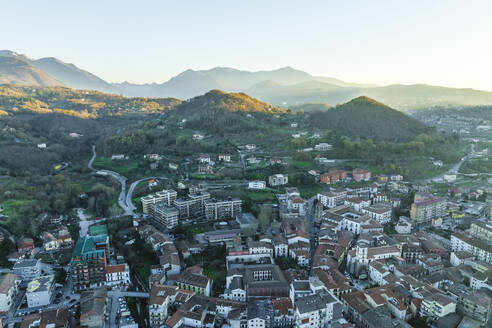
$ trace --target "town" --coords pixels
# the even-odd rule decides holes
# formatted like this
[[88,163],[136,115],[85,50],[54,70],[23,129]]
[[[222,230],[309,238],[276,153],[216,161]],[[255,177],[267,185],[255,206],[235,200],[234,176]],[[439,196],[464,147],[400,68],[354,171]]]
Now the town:
[[[136,204],[123,202],[126,218],[100,218],[86,220],[80,208],[80,233],[76,240],[67,229],[67,218],[54,216],[38,243],[26,237],[16,240],[17,250],[7,256],[13,267],[3,269],[0,278],[0,304],[4,324],[17,322],[24,328],[37,323],[63,325],[77,319],[83,327],[136,327],[143,324],[152,327],[212,327],[226,325],[233,327],[407,327],[430,324],[440,327],[481,327],[488,324],[492,305],[492,284],[488,279],[492,274],[492,198],[485,195],[492,191],[490,187],[449,191],[441,197],[435,192],[440,184],[456,180],[456,174],[448,173],[439,178],[423,183],[410,183],[401,175],[374,174],[368,169],[355,168],[351,171],[334,167],[333,161],[325,160],[330,168],[321,173],[311,169],[308,174],[319,189],[309,198],[302,198],[302,185],[292,186],[288,174],[271,174],[266,181],[250,180],[233,187],[256,193],[271,190],[276,198],[261,203],[259,213],[248,212],[242,199],[231,196],[215,197],[232,186],[213,184],[164,184],[156,178],[141,179],[148,191]],[[199,155],[195,158],[197,172],[212,170],[215,162],[239,161],[244,166],[254,165],[256,145],[244,145],[237,154]],[[331,150],[332,145],[321,143],[313,147],[320,152]],[[112,161],[123,160],[127,155],[112,155]],[[277,165],[282,159],[271,159],[268,165]],[[155,154],[144,156],[159,160],[162,156]],[[117,172],[95,172],[111,176]]]

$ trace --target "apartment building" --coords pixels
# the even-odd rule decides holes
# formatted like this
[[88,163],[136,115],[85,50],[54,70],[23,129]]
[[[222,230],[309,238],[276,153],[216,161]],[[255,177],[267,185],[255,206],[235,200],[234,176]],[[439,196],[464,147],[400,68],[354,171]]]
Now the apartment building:
[[74,291],[77,291],[104,286],[106,282],[106,254],[109,243],[109,239],[107,235],[97,235],[95,236],[87,236],[79,238],[76,244],[72,255],[72,259],[70,264],[71,268],[71,273]]
[[207,199],[205,202],[205,214],[207,219],[212,220],[225,219],[229,218],[233,218],[240,214],[241,210],[242,200],[238,199],[219,200],[213,199]]
[[335,184],[335,183],[343,181],[347,176],[347,172],[344,170],[336,169],[332,169],[325,173],[321,174],[320,177],[320,181],[325,184]]
[[186,219],[192,217],[198,217],[204,215],[205,206],[205,202],[211,198],[210,193],[201,191],[203,192],[191,193],[185,198],[179,198],[174,201],[174,205],[177,209],[179,213],[179,219]]
[[492,245],[480,239],[461,232],[457,232],[451,235],[451,247],[454,252],[459,251],[465,251],[472,254],[477,260],[492,264]]
[[163,204],[168,206],[172,206],[174,202],[177,198],[177,192],[174,190],[163,190],[158,192],[153,195],[148,195],[141,198],[142,207],[143,209],[143,213],[148,214],[152,214],[150,213],[151,205],[158,204]]
[[439,218],[445,215],[446,206],[446,202],[444,198],[426,193],[416,193],[415,195],[414,202],[411,206],[410,217],[416,224],[429,223],[433,219]]
[[0,276],[0,312],[9,312],[13,303],[13,299],[18,289],[19,282],[18,277],[14,274],[8,273]]
[[368,215],[368,216],[382,224],[383,224],[387,223],[391,221],[392,209],[391,205],[387,205],[382,203],[377,203],[379,204],[372,205],[368,207],[361,208],[361,212]]
[[162,227],[166,229],[171,229],[175,228],[178,224],[178,218],[179,214],[178,210],[174,207],[166,205],[161,203],[151,205],[152,208],[151,211],[153,214],[152,219],[155,224]]

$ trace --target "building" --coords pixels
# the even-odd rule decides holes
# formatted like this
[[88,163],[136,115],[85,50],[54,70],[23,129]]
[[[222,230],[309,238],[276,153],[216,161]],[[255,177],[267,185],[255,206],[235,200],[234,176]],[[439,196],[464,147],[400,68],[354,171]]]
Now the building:
[[44,306],[51,304],[54,293],[55,288],[54,279],[54,275],[48,275],[35,278],[29,282],[27,288],[26,293],[27,303],[29,308]]
[[106,288],[99,288],[89,291],[85,291],[81,293],[80,298],[80,326],[90,328],[101,328],[105,327],[105,316],[107,303],[106,302],[107,292]]
[[345,189],[341,188],[336,189],[332,188],[329,192],[322,192],[316,195],[319,202],[323,204],[324,207],[333,208],[337,206],[342,205],[347,196],[347,192]]
[[177,192],[174,190],[163,190],[158,192],[153,195],[148,195],[144,197],[141,198],[143,213],[148,214],[152,213],[150,211],[151,205],[156,204],[163,204],[168,206],[172,206],[177,197]]
[[470,227],[470,236],[473,237],[477,238],[481,240],[490,244],[492,244],[492,223],[491,221],[487,222],[484,222],[476,220],[471,222]]
[[14,275],[15,273],[20,280],[31,280],[36,277],[40,276],[41,272],[41,259],[19,259],[14,265],[13,269]]
[[179,276],[176,281],[179,289],[188,290],[201,295],[210,296],[211,292],[212,286],[213,281],[204,275],[197,273],[191,272],[193,271],[189,269],[182,272]]
[[371,218],[377,221],[382,224],[385,224],[390,222],[391,221],[392,211],[392,206],[381,203],[377,203],[379,204],[375,204],[368,207],[361,208],[361,213],[366,214]]
[[410,234],[412,229],[412,227],[411,223],[401,218],[400,219],[396,225],[395,224],[395,229],[398,234]]
[[273,326],[276,328],[288,328],[293,327],[295,320],[295,314],[293,305],[291,299],[287,297],[280,297],[282,298],[272,299],[272,303],[274,312],[274,321]]
[[174,304],[178,305],[187,301],[194,295],[194,292],[180,289],[176,286],[168,286],[155,283],[151,286],[149,302],[149,319],[151,327],[163,327],[168,317],[168,310],[170,306]]
[[231,162],[231,155],[227,154],[219,154],[218,156],[218,160],[220,161],[227,162]]
[[119,264],[115,265],[110,265],[106,266],[106,286],[117,286],[128,285],[131,283],[129,266],[126,264]]
[[333,148],[332,145],[331,145],[327,143],[318,143],[320,144],[316,144],[314,148],[317,151],[328,151],[332,149]]
[[327,292],[322,292],[298,298],[295,303],[295,327],[302,328],[315,328],[328,327],[331,322],[342,318],[342,305],[334,296]]
[[224,200],[209,199],[205,201],[205,215],[208,220],[215,220],[222,219],[233,218],[240,214],[241,210],[242,200],[238,199],[234,199],[230,198],[229,200]]
[[10,311],[13,301],[14,297],[17,292],[19,283],[18,277],[15,274],[9,273],[0,276],[0,312],[6,312]]
[[175,228],[178,224],[178,220],[179,214],[178,210],[174,207],[170,206],[160,203],[151,205],[152,218],[154,223],[158,226],[162,227],[166,229],[171,229]]
[[22,237],[17,241],[17,247],[19,252],[25,254],[32,254],[32,253],[34,250],[34,242],[32,238]]
[[411,206],[410,217],[416,224],[421,224],[428,223],[434,219],[439,218],[445,215],[446,206],[446,202],[444,198],[438,196],[434,196],[427,193],[416,193],[415,195],[414,202]]
[[454,252],[461,251],[465,251],[472,254],[477,260],[492,264],[492,245],[489,244],[475,237],[470,237],[467,233],[456,232],[451,235],[451,247]]
[[332,169],[325,173],[321,174],[320,177],[320,181],[325,184],[334,184],[343,181],[347,176],[347,172],[344,170],[336,169]]
[[248,189],[262,190],[266,188],[266,182],[264,181],[254,180],[256,181],[249,181],[248,184]]
[[352,175],[354,180],[358,182],[363,181],[370,181],[371,177],[371,173],[370,171],[358,168],[357,168],[353,170]]
[[289,294],[289,286],[281,269],[277,265],[269,264],[259,264],[257,265],[245,265],[242,278],[248,299],[251,297],[287,297]]
[[44,328],[66,328],[70,327],[70,322],[71,320],[70,315],[70,311],[67,309],[54,309],[52,310],[44,311],[40,313],[35,313],[25,316],[20,326],[22,328],[35,328],[39,327]]
[[277,186],[284,185],[288,184],[288,175],[280,174],[274,174],[276,175],[269,176],[269,185],[273,187]]
[[425,296],[422,300],[420,311],[421,316],[429,318],[433,320],[444,317],[449,314],[455,313],[456,309],[456,302],[450,297],[445,295],[437,290],[433,290],[435,291]]
[[179,219],[197,218],[204,215],[205,207],[205,202],[210,199],[210,193],[202,191],[195,193],[189,193],[185,199],[179,198],[174,201],[174,206],[178,209],[179,215]]
[[57,238],[55,238],[53,234],[49,232],[44,232],[42,237],[43,243],[43,247],[45,250],[46,251],[53,251],[58,250],[60,246]]
[[109,239],[107,235],[97,235],[95,236],[87,236],[79,238],[74,248],[70,265],[71,267],[71,274],[74,290],[77,291],[104,286],[106,282],[106,253],[109,246]]
[[257,299],[248,301],[247,315],[246,320],[247,324],[247,328],[273,328],[274,317],[274,313],[272,301],[269,299]]

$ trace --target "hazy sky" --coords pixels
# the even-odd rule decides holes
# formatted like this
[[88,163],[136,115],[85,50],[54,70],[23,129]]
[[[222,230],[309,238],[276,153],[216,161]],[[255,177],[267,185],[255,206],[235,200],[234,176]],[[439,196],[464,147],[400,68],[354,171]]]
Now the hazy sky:
[[384,84],[399,83],[424,83],[492,90],[492,0],[420,0],[310,1],[266,0],[130,1],[91,0],[75,1],[0,0],[0,49],[10,49],[35,58],[52,56],[74,64],[112,82],[162,82],[186,69],[207,69],[216,66],[225,66],[248,70],[272,69],[289,66],[306,71],[311,74],[336,77],[347,81]]

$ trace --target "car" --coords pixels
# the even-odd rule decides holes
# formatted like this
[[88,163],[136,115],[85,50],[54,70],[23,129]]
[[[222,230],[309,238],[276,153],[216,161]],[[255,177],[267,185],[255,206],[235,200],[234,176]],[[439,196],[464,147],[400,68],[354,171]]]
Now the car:
[[70,296],[66,296],[65,298],[66,300],[70,300]]

